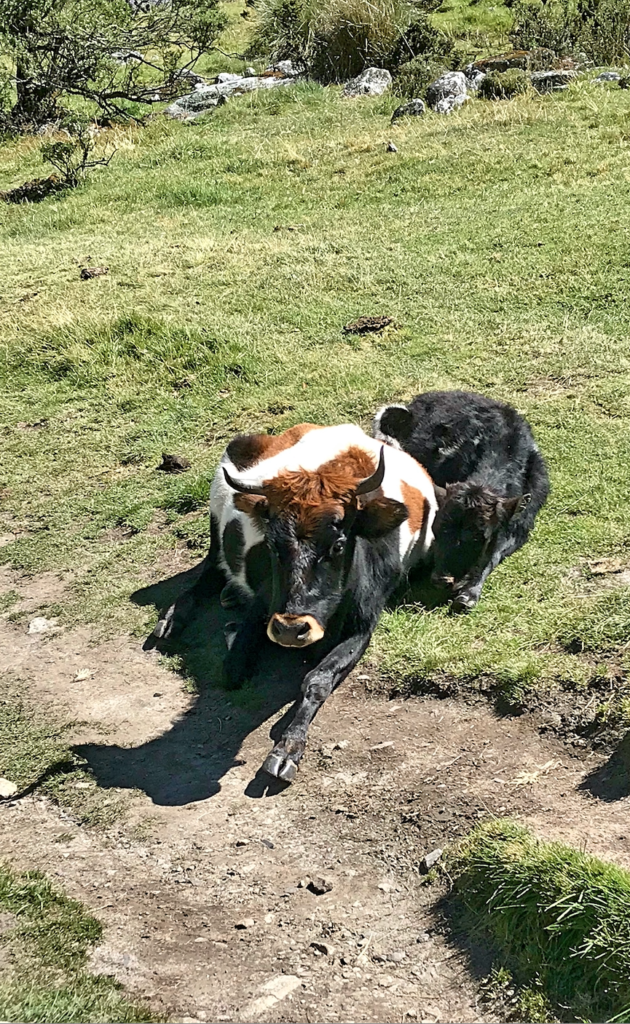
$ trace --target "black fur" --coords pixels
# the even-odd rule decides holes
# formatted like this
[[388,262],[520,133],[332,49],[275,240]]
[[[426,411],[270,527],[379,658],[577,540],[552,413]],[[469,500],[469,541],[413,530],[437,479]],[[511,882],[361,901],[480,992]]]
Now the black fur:
[[425,393],[418,396],[407,407],[387,406],[375,419],[375,436],[393,440],[427,469],[437,487],[440,506],[434,526],[434,581],[449,587],[456,609],[467,610],[476,604],[487,576],[500,562],[523,546],[549,493],[548,473],[527,421],[511,406],[481,395],[459,391]]

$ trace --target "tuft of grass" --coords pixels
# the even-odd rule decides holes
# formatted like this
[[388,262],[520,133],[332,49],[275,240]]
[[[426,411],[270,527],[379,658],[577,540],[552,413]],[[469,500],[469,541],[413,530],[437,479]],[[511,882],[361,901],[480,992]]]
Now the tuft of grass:
[[627,1021],[630,1017],[630,873],[561,844],[541,842],[523,827],[507,819],[480,824],[453,852],[449,870],[454,879],[457,898],[465,912],[461,920],[468,933],[483,933],[499,951],[502,966],[513,972],[519,985],[540,985],[543,995],[562,1011],[563,1018],[593,1021]]
[[85,969],[89,950],[102,936],[102,925],[78,903],[57,890],[45,876],[35,871],[16,873],[0,863],[0,910],[15,916],[16,925],[1,940],[8,949],[10,966],[0,982],[0,1017],[5,1021],[63,1024],[67,1022],[137,1022],[158,1020],[147,1008],[129,1001],[118,984],[108,977],[93,977]]

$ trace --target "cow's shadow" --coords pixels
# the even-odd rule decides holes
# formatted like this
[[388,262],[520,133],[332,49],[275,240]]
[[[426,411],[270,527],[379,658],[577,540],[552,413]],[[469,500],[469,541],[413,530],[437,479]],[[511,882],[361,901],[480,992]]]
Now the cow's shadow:
[[[158,805],[179,806],[206,799],[221,790],[221,780],[232,767],[243,762],[239,755],[245,738],[268,720],[272,720],[269,748],[279,739],[294,712],[294,705],[278,718],[280,710],[298,699],[304,677],[314,662],[305,652],[283,650],[264,638],[255,674],[241,690],[229,692],[221,687],[221,667],[226,651],[224,627],[239,614],[225,611],[215,598],[200,603],[191,622],[175,643],[157,647],[173,659],[170,664],[179,671],[196,695],[191,707],[162,734],[136,747],[92,743],[75,747],[76,752],[85,758],[100,786],[143,790]],[[134,603],[162,610],[194,583],[200,566],[134,592],[131,599]],[[252,777],[245,791],[251,797],[272,796],[284,790],[287,786],[264,773],[257,763],[252,763]],[[418,600],[417,586],[400,594],[403,601]],[[151,635],[144,644],[145,651],[157,646]],[[420,588],[430,606],[430,592],[420,583]]]
[[605,802],[614,802],[630,795],[630,730],[625,735],[607,761],[592,771],[581,784],[580,789],[588,791],[597,798]]

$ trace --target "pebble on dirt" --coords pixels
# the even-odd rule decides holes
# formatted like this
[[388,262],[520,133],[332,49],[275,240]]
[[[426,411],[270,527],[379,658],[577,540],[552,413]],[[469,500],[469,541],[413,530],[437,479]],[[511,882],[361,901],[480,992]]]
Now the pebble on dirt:
[[424,874],[428,873],[438,862],[442,855],[442,849],[438,848],[424,856],[420,862],[420,871]]
[[109,273],[109,267],[105,266],[100,266],[96,267],[85,267],[80,270],[80,278],[83,280],[89,280],[101,276],[103,276]]
[[255,927],[255,922],[253,918],[246,918],[234,924],[237,930],[246,930]]
[[334,956],[335,951],[335,947],[329,943],[318,941],[312,941],[311,944],[311,948],[320,953],[327,956]]
[[57,619],[48,619],[42,616],[39,616],[30,621],[28,628],[28,634],[32,635],[50,631],[55,628]]
[[162,463],[156,468],[159,470],[168,473],[179,473],[184,472],[190,468],[190,462],[184,457],[176,455],[163,453],[162,456]]
[[323,895],[329,892],[333,889],[333,882],[329,879],[318,875],[317,877],[311,878],[307,886],[308,890],[317,895]]
[[0,778],[0,800],[9,799],[18,793],[18,787],[16,784],[5,778]]

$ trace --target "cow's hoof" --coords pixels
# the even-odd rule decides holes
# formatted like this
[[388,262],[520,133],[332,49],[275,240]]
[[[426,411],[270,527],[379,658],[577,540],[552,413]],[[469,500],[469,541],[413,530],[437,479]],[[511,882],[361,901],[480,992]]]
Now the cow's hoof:
[[263,770],[272,776],[280,779],[288,783],[292,782],[296,775],[298,768],[297,763],[289,756],[283,753],[272,751],[265,760],[262,766]]
[[177,604],[173,603],[161,617],[153,630],[153,634],[156,638],[164,640],[175,639],[182,631],[184,627],[184,622],[182,622],[180,617],[177,613]]
[[479,597],[469,593],[465,592],[460,594],[454,599],[452,607],[456,613],[465,613],[471,611],[476,605],[478,603]]

